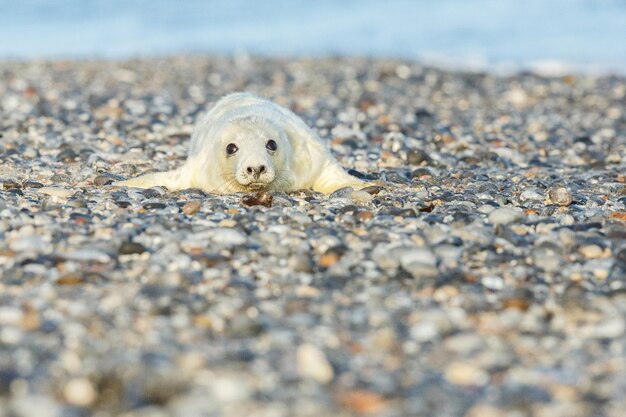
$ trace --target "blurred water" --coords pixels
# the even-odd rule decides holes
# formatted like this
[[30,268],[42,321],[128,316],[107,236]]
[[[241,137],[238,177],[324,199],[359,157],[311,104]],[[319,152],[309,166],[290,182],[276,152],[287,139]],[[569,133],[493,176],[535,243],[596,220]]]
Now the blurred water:
[[615,70],[626,73],[626,0],[397,0],[377,1],[371,0],[315,1],[293,0],[217,0],[211,1],[189,0],[0,0],[0,59],[46,57],[127,57],[189,52],[231,53],[236,52],[278,55],[363,55],[417,58],[475,67],[487,66],[495,68],[560,64],[564,63],[588,70]]

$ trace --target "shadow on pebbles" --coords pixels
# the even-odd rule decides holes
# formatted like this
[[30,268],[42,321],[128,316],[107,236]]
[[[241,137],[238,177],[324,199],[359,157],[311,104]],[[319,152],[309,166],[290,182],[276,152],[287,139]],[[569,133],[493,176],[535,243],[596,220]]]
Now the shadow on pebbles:
[[[0,415],[37,417],[68,416],[404,416],[622,416],[626,405],[626,275],[626,79],[614,76],[544,78],[527,72],[505,78],[483,73],[446,72],[410,62],[356,59],[274,60],[251,58],[175,57],[148,61],[0,62]],[[236,90],[255,91],[295,110],[326,139],[342,164],[371,185],[365,190],[341,189],[329,196],[308,192],[218,196],[195,190],[171,192],[159,187],[146,190],[112,187],[113,181],[149,171],[173,168],[182,163],[194,124],[212,100]]]

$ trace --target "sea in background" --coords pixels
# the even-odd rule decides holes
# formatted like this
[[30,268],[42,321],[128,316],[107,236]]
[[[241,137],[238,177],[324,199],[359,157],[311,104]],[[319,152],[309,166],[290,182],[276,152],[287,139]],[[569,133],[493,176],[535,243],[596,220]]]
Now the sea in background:
[[65,58],[119,58],[188,53],[243,53],[278,56],[309,56],[352,55],[417,59],[430,63],[472,69],[510,70],[527,69],[549,72],[565,70],[626,73],[626,0],[390,0],[386,1],[358,0],[331,1],[275,0],[260,1],[244,0],[182,1],[158,0],[0,0],[0,59]]

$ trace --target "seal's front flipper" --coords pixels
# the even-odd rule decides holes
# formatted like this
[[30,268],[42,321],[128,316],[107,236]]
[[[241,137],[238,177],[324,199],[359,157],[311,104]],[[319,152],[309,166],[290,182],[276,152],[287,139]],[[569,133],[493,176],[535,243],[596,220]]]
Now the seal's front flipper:
[[338,189],[345,187],[352,187],[356,190],[366,187],[368,184],[351,175],[344,171],[344,169],[336,163],[331,163],[321,173],[317,180],[313,184],[313,190],[326,194],[330,194]]
[[167,188],[170,190],[174,190],[186,188],[182,183],[180,170],[172,170],[174,171],[160,172],[147,174],[134,178],[123,181],[114,182],[112,185],[117,186],[123,186],[141,188],[148,188],[156,186],[162,186]]

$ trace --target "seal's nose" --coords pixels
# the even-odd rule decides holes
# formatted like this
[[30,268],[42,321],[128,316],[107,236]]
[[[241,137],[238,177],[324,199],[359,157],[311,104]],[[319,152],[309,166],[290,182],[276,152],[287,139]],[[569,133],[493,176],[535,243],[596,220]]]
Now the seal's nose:
[[255,178],[253,179],[258,179],[262,173],[266,172],[266,168],[265,165],[258,165],[260,166],[252,167],[250,166],[246,168],[247,173],[253,176]]

